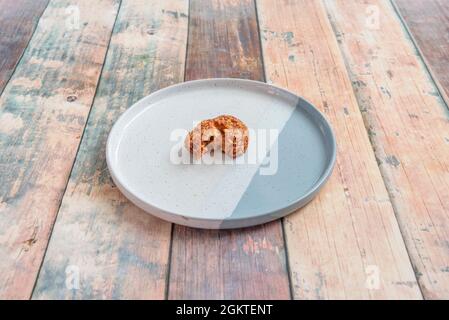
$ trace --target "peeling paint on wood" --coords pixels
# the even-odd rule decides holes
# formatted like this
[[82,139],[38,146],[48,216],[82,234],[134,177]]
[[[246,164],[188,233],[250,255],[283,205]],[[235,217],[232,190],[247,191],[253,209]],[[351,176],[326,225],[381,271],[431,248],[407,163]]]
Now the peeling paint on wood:
[[[410,256],[416,272],[420,274],[419,283],[425,298],[449,299],[449,274],[440,271],[449,264],[449,249],[447,245],[449,241],[449,145],[443,142],[449,131],[449,112],[440,97],[427,94],[437,90],[422,62],[389,0],[351,1],[326,1],[335,28],[346,35],[342,39],[341,46],[352,80],[365,82],[366,86],[358,90],[357,95],[360,105],[366,107],[365,120],[376,134],[371,137],[377,157],[386,161],[380,167],[386,182]],[[367,28],[363,15],[353,14],[357,12],[364,12],[367,5],[376,5],[382,20],[378,29]],[[378,86],[389,87],[391,98],[385,98]],[[360,67],[360,61],[369,62],[369,67]],[[372,51],[383,59],[373,58]],[[434,1],[425,1],[430,5]],[[389,76],[388,71],[395,76]]]
[[[360,111],[338,47],[338,41],[334,34],[321,1],[286,1],[258,0],[257,5],[261,30],[266,30],[262,43],[267,80],[296,92],[316,105],[330,121],[336,134],[338,149],[337,162],[332,176],[318,196],[306,207],[285,218],[286,243],[295,299],[395,299],[419,299],[421,296],[389,198],[372,150]],[[281,35],[287,32],[293,33],[290,41]],[[293,53],[298,57],[295,61],[288,60],[288,56]],[[348,22],[357,15],[353,9],[351,18],[344,19]]]
[[[62,204],[33,297],[35,299],[163,299],[165,294],[171,231],[171,225],[144,212],[129,202],[117,189],[110,178],[105,159],[105,147],[108,134],[115,120],[131,105],[152,92],[183,80],[184,66],[187,37],[187,19],[180,16],[187,14],[189,2],[185,0],[153,1],[143,0],[123,0],[120,8],[95,99]],[[79,272],[79,289],[67,287],[66,280],[71,274],[72,266]],[[179,13],[179,17],[164,13],[168,11]]]
[[[0,244],[0,298],[29,298],[36,278],[76,153],[92,101],[118,6],[117,1],[105,0],[93,2],[80,0],[78,1],[51,1],[41,18],[33,37],[0,99],[0,124],[8,124],[0,129]],[[80,11],[80,25],[78,29],[68,29],[66,23],[66,8],[71,5],[77,5]],[[77,100],[73,102],[66,101],[69,95],[77,95]],[[59,68],[54,68],[52,64],[58,64]]]

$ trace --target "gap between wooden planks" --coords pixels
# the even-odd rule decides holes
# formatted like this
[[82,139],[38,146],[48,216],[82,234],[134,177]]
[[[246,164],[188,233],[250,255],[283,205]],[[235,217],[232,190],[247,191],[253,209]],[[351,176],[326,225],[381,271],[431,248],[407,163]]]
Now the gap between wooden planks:
[[[108,175],[105,171],[104,150],[97,151],[91,148],[104,143],[113,120],[123,111],[123,107],[133,103],[123,98],[126,92],[135,91],[139,88],[125,86],[115,96],[111,91],[117,83],[133,83],[136,73],[129,61],[156,45],[157,51],[155,61],[164,61],[161,65],[149,66],[148,72],[161,78],[160,85],[169,83],[170,71],[167,66],[183,66],[180,47],[171,47],[171,54],[167,56],[166,39],[176,36],[170,32],[182,32],[186,14],[184,8],[174,7],[179,1],[164,5],[165,9],[152,11],[154,23],[158,27],[149,33],[158,36],[141,48],[122,42],[130,38],[148,17],[151,11],[145,11],[134,2],[123,2],[118,19],[117,29],[128,24],[128,20],[136,21],[136,25],[114,34],[104,69],[104,76],[107,80],[102,79],[71,179],[59,215],[34,296],[36,298],[63,297],[90,298],[94,297],[119,298],[162,298],[164,294],[164,282],[167,271],[169,238],[170,234],[169,224],[148,216],[127,202],[116,190],[112,190]],[[196,249],[194,256],[186,261],[186,266],[179,264],[179,242],[174,238],[172,258],[177,260],[171,267],[173,277],[179,276],[191,282],[198,281],[199,286],[186,288],[183,297],[217,296],[232,297],[289,297],[289,289],[282,248],[283,241],[279,222],[273,224],[241,232],[222,232],[217,235],[222,251],[211,250],[211,244],[217,241],[208,232],[182,228],[190,234],[186,242],[195,244],[186,250]],[[260,55],[242,60],[242,66],[236,67],[231,57],[224,55],[218,68],[227,76],[232,71],[253,76],[262,70],[257,65]],[[63,274],[54,281],[54,274],[61,275],[67,266],[78,266],[82,280],[80,290],[66,290]],[[244,23],[239,30],[245,37],[253,37],[246,43],[239,43],[237,37],[222,43],[230,47],[252,51],[252,45],[257,49],[257,33],[254,27],[248,32]],[[255,19],[253,3],[248,1],[242,6],[237,6],[228,1],[221,1],[223,12],[231,13],[231,19],[245,14],[246,9]],[[182,287],[171,280],[169,297],[176,297]],[[206,275],[196,262],[213,266]],[[93,129],[107,117],[108,122],[97,133]],[[96,171],[99,180],[88,181]],[[123,57],[117,62],[109,62],[116,56]],[[210,18],[215,20],[214,12],[206,12]],[[234,26],[239,26],[239,19],[231,20]],[[260,283],[263,277],[271,279],[265,284]],[[111,95],[117,107],[111,109]],[[224,280],[224,286],[213,285]],[[224,29],[217,29],[220,38]],[[210,272],[217,269],[223,273]],[[216,256],[212,260],[208,254]],[[132,51],[124,50],[130,46]],[[200,45],[200,38],[195,45]],[[139,40],[135,45],[143,43]]]
[[294,297],[310,299],[369,299],[420,299],[421,295],[395,216],[390,200],[379,170],[336,39],[321,1],[283,1],[257,0],[262,40],[262,44],[267,80],[295,92],[311,101],[323,112],[333,125],[337,139],[338,150],[337,163],[331,179],[316,199],[300,211],[285,218],[287,247]]
[[[116,188],[110,178],[105,159],[105,146],[110,129],[117,118],[131,105],[152,92],[183,80],[188,20],[188,0],[159,1],[155,0],[123,0],[120,7],[100,81],[90,115],[47,252],[37,283],[33,299],[161,299],[165,298],[171,231],[171,225],[144,212],[129,202]],[[78,288],[66,287],[66,268],[71,276],[79,276]]]
[[[418,53],[389,0],[326,1],[331,20],[339,37],[340,46],[347,62],[347,67],[355,87],[357,97],[369,130],[377,158],[394,206],[418,280],[425,298],[445,299],[449,298],[449,111],[440,96]],[[367,14],[378,13],[378,23],[367,24]]]
[[[0,178],[0,241],[2,245],[0,250],[0,298],[29,298],[44,254],[51,231],[69,175],[94,94],[119,2],[111,0],[91,1],[73,1],[51,1],[41,18],[33,36],[13,75],[4,90],[0,100]],[[71,29],[67,29],[67,15],[66,8],[71,5],[77,6],[80,11],[80,25]]]
[[0,95],[11,76],[27,45],[36,27],[38,21],[48,3],[48,0],[0,0],[0,63]]
[[[237,230],[200,230],[174,225],[168,297],[174,299],[290,299],[290,291],[287,270],[281,220],[260,226]],[[262,81],[264,80],[255,6],[252,0],[237,1],[233,0],[215,0],[207,1],[191,0],[190,5],[190,20],[186,67],[186,80],[215,77],[228,77],[247,78]]]

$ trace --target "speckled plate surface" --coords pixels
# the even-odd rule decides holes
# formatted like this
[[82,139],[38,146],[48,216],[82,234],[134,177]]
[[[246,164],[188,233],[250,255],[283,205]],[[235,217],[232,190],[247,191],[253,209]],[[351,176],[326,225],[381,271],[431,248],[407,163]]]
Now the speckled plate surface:
[[[160,90],[144,98],[131,107],[118,119],[109,135],[106,152],[108,166],[114,181],[123,194],[139,207],[153,215],[172,222],[193,227],[218,229],[246,227],[267,222],[289,214],[307,203],[321,188],[332,172],[336,155],[336,142],[330,126],[322,114],[308,102],[288,91],[260,82],[236,79],[208,79],[187,82]],[[218,152],[208,155],[194,163],[183,146],[184,135],[198,122],[222,114],[234,115],[246,123],[250,130],[248,153],[234,161]]]

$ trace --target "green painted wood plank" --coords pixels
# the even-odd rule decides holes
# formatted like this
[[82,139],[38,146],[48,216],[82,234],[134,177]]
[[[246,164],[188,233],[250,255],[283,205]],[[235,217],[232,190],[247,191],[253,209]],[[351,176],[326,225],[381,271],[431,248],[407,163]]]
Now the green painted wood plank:
[[147,214],[128,202],[116,188],[110,178],[105,159],[105,144],[111,127],[120,114],[138,100],[156,90],[183,80],[188,20],[188,0],[173,0],[163,1],[123,0],[114,30],[97,93],[52,236],[33,297],[37,299],[51,298],[64,299],[117,299],[146,298],[163,299],[165,294],[171,231],[171,225]]
[[118,7],[118,0],[89,1],[79,0],[54,0],[49,3],[25,52],[0,99],[0,244],[0,298],[29,298],[45,251],[50,234],[72,166],[94,95]]

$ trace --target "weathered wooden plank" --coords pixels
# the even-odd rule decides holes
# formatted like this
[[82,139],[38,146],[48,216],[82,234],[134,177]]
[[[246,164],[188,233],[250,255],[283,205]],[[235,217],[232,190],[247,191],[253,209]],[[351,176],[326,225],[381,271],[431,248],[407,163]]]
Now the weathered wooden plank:
[[[330,121],[335,131],[338,148],[337,162],[333,174],[328,183],[316,199],[303,209],[285,218],[286,241],[295,298],[318,299],[352,298],[369,299],[392,298],[422,298],[420,293],[394,213],[389,197],[376,162],[339,48],[321,1],[281,1],[257,0],[267,80],[293,91],[314,103]],[[346,18],[349,24],[356,17]]]
[[448,28],[449,24],[449,1],[445,0],[416,0],[412,1],[398,0],[393,1],[405,21],[425,60],[430,71],[447,103],[449,103],[449,32]]
[[[449,298],[449,121],[449,110],[438,95],[437,90],[398,17],[389,1],[340,1],[327,1],[329,12],[336,30],[339,35],[341,48],[346,59],[351,78],[356,86],[356,93],[367,124],[370,129],[371,137],[382,173],[384,177],[423,293],[425,298]],[[371,6],[371,12],[377,12],[380,20],[378,24],[366,24],[367,6]]]
[[3,90],[7,82],[10,78],[32,35],[39,19],[48,3],[48,0],[0,0],[0,95]]
[[[119,2],[113,0],[91,1],[84,0],[64,1],[52,1],[42,16],[32,39],[0,99],[0,235],[0,298],[28,298],[32,290],[69,175],[94,94]],[[73,17],[74,24],[66,22]]]
[[[290,295],[286,268],[282,229],[280,220],[262,226],[240,230],[228,231],[210,231],[193,229],[175,225],[173,235],[171,269],[169,287],[169,299],[224,299],[269,298],[288,299]],[[249,0],[243,1],[227,0],[199,1],[193,0],[190,6],[190,19],[188,53],[186,69],[186,80],[211,77],[237,77],[263,80],[263,73],[254,2]]]
[[[118,15],[97,93],[69,182],[36,287],[33,298],[77,298],[85,299],[98,298],[117,299],[164,298],[168,265],[171,230],[170,224],[149,215],[128,202],[116,188],[110,178],[105,159],[106,140],[113,123],[125,109],[141,98],[158,89],[183,80],[188,21],[187,17],[188,1],[184,0],[159,1],[155,0],[123,0]],[[67,269],[72,280],[73,272],[79,272],[78,288],[66,285]]]

